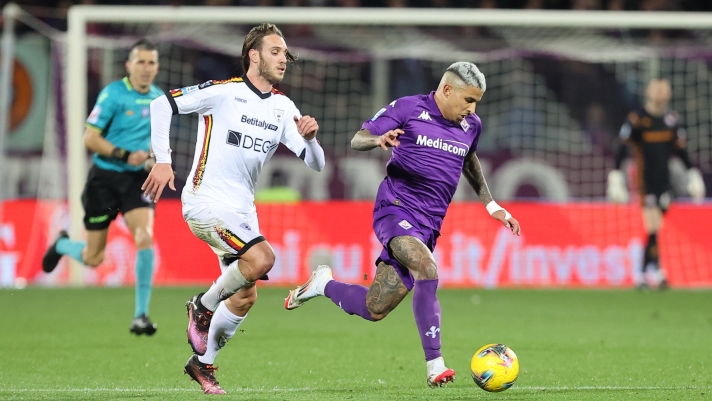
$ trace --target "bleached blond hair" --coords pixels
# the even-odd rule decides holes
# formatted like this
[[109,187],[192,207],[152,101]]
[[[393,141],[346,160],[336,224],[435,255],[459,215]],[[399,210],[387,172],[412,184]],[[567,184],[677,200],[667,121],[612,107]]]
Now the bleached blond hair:
[[486,90],[486,80],[484,74],[480,71],[476,65],[470,62],[460,61],[452,64],[446,69],[445,76],[446,77],[450,74],[459,79],[463,84],[481,89],[484,93]]

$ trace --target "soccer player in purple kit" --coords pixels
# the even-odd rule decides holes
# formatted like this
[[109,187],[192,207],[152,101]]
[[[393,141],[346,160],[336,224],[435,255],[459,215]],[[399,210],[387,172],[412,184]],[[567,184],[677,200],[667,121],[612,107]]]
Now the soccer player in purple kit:
[[482,128],[481,120],[474,112],[486,89],[485,77],[473,63],[458,61],[447,68],[436,91],[426,95],[407,96],[396,100],[380,110],[371,120],[365,122],[352,140],[351,147],[363,152],[377,147],[394,149],[387,165],[387,175],[379,188],[373,212],[373,230],[384,248],[376,262],[377,270],[370,288],[339,282],[333,279],[330,267],[322,265],[316,268],[307,282],[289,293],[285,301],[285,309],[295,309],[314,297],[324,295],[347,313],[358,315],[369,321],[382,320],[413,290],[413,312],[425,354],[428,386],[435,387],[454,381],[455,371],[446,367],[440,351],[440,306],[436,293],[438,282],[437,266],[432,254],[447,210],[458,185],[460,174],[464,174],[492,217],[499,221],[516,235],[520,235],[520,224],[510,214],[493,200],[475,152]]

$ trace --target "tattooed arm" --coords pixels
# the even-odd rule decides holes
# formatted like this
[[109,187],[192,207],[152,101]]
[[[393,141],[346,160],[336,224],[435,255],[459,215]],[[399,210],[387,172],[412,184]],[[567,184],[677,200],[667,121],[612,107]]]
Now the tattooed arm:
[[[486,206],[492,217],[501,222],[503,225],[511,230],[513,234],[520,235],[521,231],[519,222],[510,215],[507,211],[495,203],[486,182],[483,174],[481,165],[478,158],[473,151],[466,158],[463,168],[463,173],[472,187],[476,192],[483,203]],[[490,210],[492,204],[495,210]]]
[[482,202],[486,205],[490,203],[493,199],[485,180],[479,160],[475,153],[471,152],[466,159],[463,168],[463,173],[472,187],[475,191]]
[[380,136],[375,136],[371,134],[369,130],[364,129],[357,132],[352,139],[351,146],[354,150],[365,151],[370,150],[376,147],[380,147],[386,150],[390,147],[397,147],[400,143],[397,137],[404,132],[400,129],[395,129],[387,132]]

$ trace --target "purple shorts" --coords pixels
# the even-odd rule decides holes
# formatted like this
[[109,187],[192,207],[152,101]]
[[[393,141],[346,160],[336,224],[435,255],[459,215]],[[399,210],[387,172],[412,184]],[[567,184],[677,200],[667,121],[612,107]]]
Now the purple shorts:
[[414,279],[410,271],[405,267],[401,265],[391,253],[389,247],[389,243],[394,237],[401,236],[412,236],[421,240],[428,248],[432,252],[435,248],[437,237],[440,236],[439,232],[426,226],[419,225],[412,216],[412,215],[403,208],[398,206],[387,205],[375,210],[373,216],[373,229],[379,241],[384,247],[379,257],[375,263],[377,267],[381,260],[394,268],[409,291],[413,289]]

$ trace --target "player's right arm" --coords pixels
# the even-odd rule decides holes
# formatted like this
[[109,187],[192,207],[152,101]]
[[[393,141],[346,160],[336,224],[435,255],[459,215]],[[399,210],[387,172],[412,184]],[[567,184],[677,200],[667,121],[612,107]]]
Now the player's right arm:
[[150,105],[151,123],[151,147],[155,156],[156,164],[152,169],[142,187],[144,194],[154,202],[158,201],[166,184],[175,192],[174,180],[175,174],[172,168],[171,153],[169,137],[172,115],[193,113],[208,114],[219,104],[222,95],[228,87],[227,85],[210,85],[202,84],[173,90],[153,100]]
[[400,143],[398,139],[399,135],[403,134],[404,131],[399,128],[389,131],[379,136],[375,136],[371,134],[369,130],[359,130],[351,140],[351,147],[356,150],[365,151],[378,147],[388,150],[389,147],[397,147]]
[[124,161],[133,166],[138,166],[145,162],[148,157],[148,152],[140,151],[131,152],[125,149],[118,148],[112,144],[103,137],[102,133],[110,124],[119,109],[117,102],[116,95],[111,93],[111,87],[107,86],[101,91],[93,108],[86,121],[86,128],[83,138],[83,142],[86,148],[93,152],[105,157]]
[[365,151],[378,147],[386,150],[390,147],[396,147],[400,144],[398,137],[405,133],[402,129],[406,122],[410,113],[415,106],[415,104],[401,98],[392,102],[381,109],[369,120],[363,123],[361,129],[352,137],[351,146],[354,150]]

